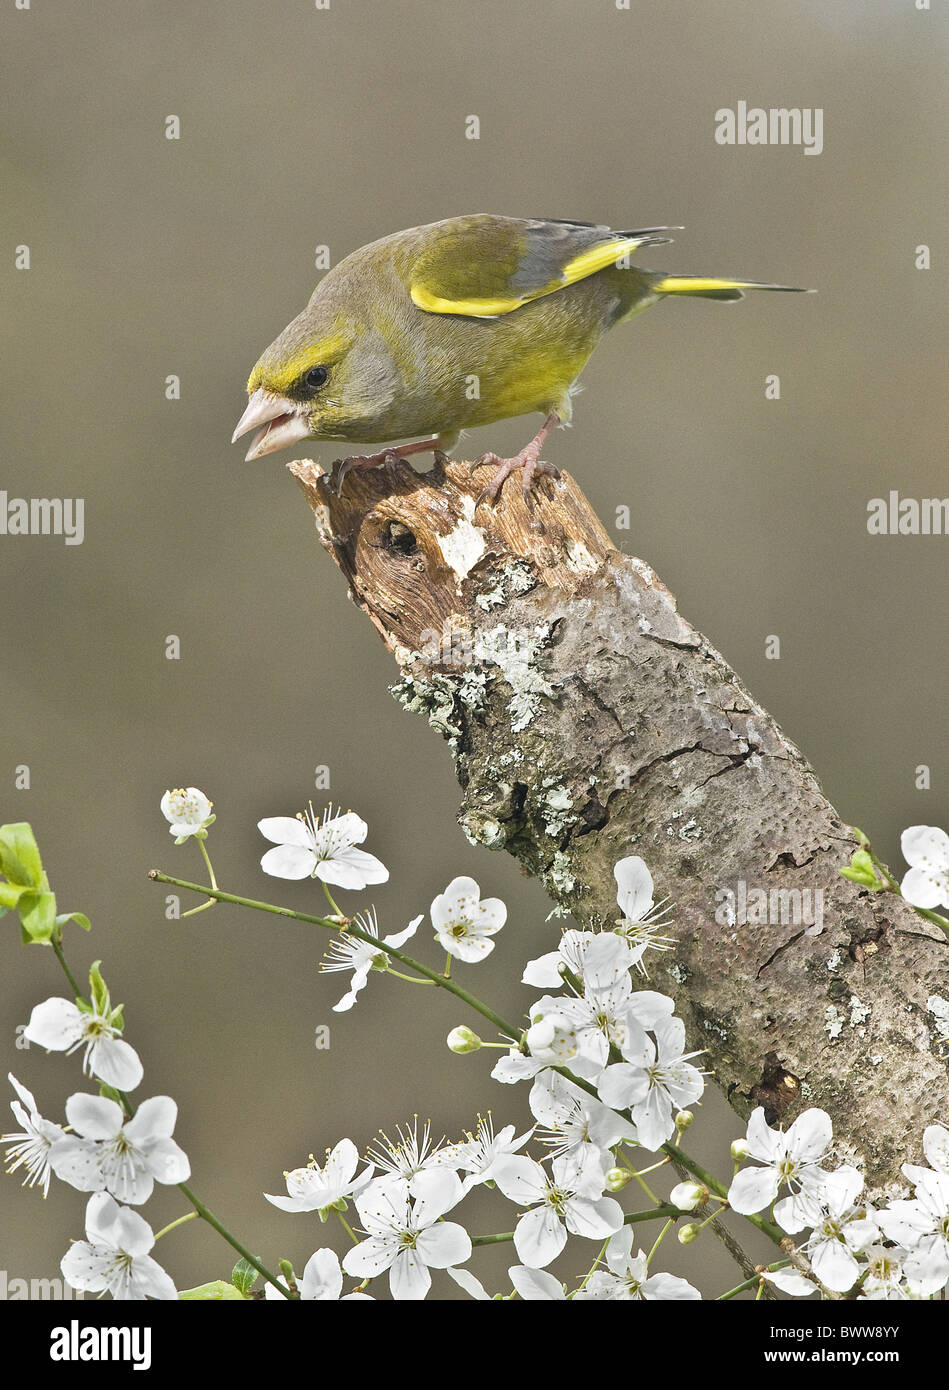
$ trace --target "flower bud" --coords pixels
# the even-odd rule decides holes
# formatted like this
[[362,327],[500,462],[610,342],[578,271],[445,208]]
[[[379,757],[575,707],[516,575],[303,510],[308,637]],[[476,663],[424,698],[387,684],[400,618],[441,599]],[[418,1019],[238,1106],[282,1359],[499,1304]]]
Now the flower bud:
[[670,1193],[670,1202],[681,1210],[686,1211],[692,1211],[709,1200],[709,1190],[705,1185],[689,1181],[685,1181],[676,1185]]
[[686,1245],[695,1241],[701,1233],[701,1226],[695,1223],[689,1223],[679,1228],[677,1235],[679,1243]]
[[692,1124],[694,1119],[693,1113],[688,1110],[681,1110],[676,1113],[675,1122],[677,1132],[681,1133],[688,1129]]
[[450,1050],[458,1054],[463,1054],[479,1050],[483,1045],[482,1039],[467,1026],[463,1025],[453,1028],[447,1038],[447,1044]]
[[629,1182],[632,1178],[633,1174],[627,1169],[617,1167],[613,1167],[606,1173],[606,1186],[609,1191],[616,1192],[621,1191]]
[[742,1138],[734,1140],[730,1147],[730,1153],[733,1160],[736,1164],[742,1161],[748,1156],[749,1150],[749,1146],[746,1138]]

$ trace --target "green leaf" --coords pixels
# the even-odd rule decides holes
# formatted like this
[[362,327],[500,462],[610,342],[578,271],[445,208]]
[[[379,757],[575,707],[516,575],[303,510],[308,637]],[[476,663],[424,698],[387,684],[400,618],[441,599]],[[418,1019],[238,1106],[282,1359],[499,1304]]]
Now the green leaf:
[[17,884],[0,881],[0,904],[5,912],[16,906],[21,894],[28,890]]
[[96,1013],[103,1014],[108,1000],[108,990],[99,969],[101,961],[97,960],[91,965],[89,975],[91,998]]
[[178,1299],[185,1301],[213,1301],[244,1300],[246,1296],[233,1284],[219,1279],[178,1293]]
[[0,869],[11,882],[23,886],[38,888],[46,888],[40,855],[33,831],[28,822],[0,825]]
[[105,1083],[100,1081],[99,1086],[99,1093],[101,1097],[107,1098],[113,1101],[124,1109],[124,1105],[121,1093],[115,1088]]
[[62,927],[67,921],[76,921],[83,929],[87,931],[91,930],[91,923],[89,919],[85,914],[78,912],[70,912],[57,915],[56,920],[57,927]]
[[48,944],[56,926],[56,896],[50,891],[36,891],[31,889],[23,892],[20,897],[17,906],[23,930],[31,942]]
[[234,1267],[231,1274],[231,1281],[235,1288],[244,1296],[249,1295],[258,1277],[258,1271],[243,1257]]
[[865,849],[859,849],[852,854],[850,866],[840,868],[839,872],[849,880],[875,891],[882,889],[885,884],[878,878],[874,864],[870,855]]

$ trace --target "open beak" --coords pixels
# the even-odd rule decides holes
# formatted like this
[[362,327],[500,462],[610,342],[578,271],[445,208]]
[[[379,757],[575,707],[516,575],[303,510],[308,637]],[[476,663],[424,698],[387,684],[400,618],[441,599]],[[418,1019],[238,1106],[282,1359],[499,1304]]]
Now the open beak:
[[310,429],[306,415],[298,404],[286,398],[266,391],[260,388],[252,395],[232,437],[232,444],[253,429],[257,430],[245,457],[247,461],[256,459],[308,437]]

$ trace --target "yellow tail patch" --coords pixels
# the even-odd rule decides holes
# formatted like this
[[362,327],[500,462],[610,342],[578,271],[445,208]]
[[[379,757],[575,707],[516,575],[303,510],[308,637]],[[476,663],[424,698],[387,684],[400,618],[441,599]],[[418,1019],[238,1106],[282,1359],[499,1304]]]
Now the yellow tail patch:
[[675,294],[731,300],[740,299],[746,290],[763,290],[789,292],[809,292],[796,287],[770,283],[695,276],[663,276],[653,280],[653,288],[655,292],[663,294]]

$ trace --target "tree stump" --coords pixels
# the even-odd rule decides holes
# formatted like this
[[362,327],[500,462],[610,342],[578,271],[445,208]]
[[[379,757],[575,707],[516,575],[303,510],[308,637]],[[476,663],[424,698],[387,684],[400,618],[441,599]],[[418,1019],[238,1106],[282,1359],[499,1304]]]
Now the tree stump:
[[318,464],[300,460],[290,465],[315,515],[319,537],[398,663],[401,677],[393,692],[407,709],[424,713],[449,743],[462,792],[459,822],[471,843],[510,852],[544,884],[555,904],[585,927],[611,925],[617,918],[613,865],[625,855],[642,855],[661,895],[673,900],[675,950],[649,956],[650,985],[673,996],[693,1047],[703,1047],[716,1080],[740,1115],[762,1104],[770,1122],[788,1123],[801,1108],[820,1105],[832,1116],[838,1158],[861,1166],[872,1189],[900,1180],[900,1162],[920,1158],[923,1126],[949,1114],[944,1001],[949,994],[949,952],[945,935],[892,893],[868,892],[839,875],[859,843],[823,795],[813,770],[707,640],[679,616],[673,596],[646,563],[617,551],[573,478],[544,479],[531,509],[512,478],[495,508],[475,505],[486,476],[462,462],[439,461],[423,475],[404,462],[349,473],[339,496]]

